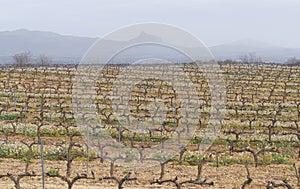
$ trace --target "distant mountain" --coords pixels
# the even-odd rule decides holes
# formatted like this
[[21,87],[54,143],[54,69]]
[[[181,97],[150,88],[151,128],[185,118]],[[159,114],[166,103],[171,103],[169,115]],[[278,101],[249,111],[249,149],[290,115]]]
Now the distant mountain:
[[[70,36],[61,35],[56,33],[50,32],[33,31],[21,29],[22,30],[0,32],[0,63],[10,63],[13,61],[12,56],[18,53],[29,51],[34,58],[42,54],[51,57],[54,63],[78,63],[88,49],[98,38],[94,38]],[[182,55],[172,51],[164,46],[156,47],[150,44],[148,45],[138,46],[135,48],[130,48],[126,51],[120,53],[118,58],[112,59],[116,63],[121,63],[125,61],[134,61],[139,59],[159,57],[163,59],[168,58],[174,60],[183,60],[188,61]],[[124,45],[137,43],[143,41],[162,43],[161,38],[144,32],[142,32],[134,38],[127,41],[117,41],[103,40],[101,44],[109,45],[113,48],[122,44]],[[109,53],[109,48],[101,48],[102,52]]]
[[96,38],[81,37],[69,36],[62,35],[51,32],[32,31],[21,29],[20,30],[0,32],[0,55],[3,59],[7,59],[17,53],[26,51],[30,51],[33,56],[37,56],[43,54],[55,58],[59,57],[67,59],[68,58],[80,58],[90,45],[91,46],[96,40]]
[[210,49],[216,58],[220,60],[230,59],[235,60],[239,60],[240,57],[246,54],[250,53],[254,53],[257,57],[261,57],[262,60],[268,62],[285,62],[288,58],[293,57],[295,57],[300,58],[300,48],[287,48],[274,45],[251,39],[242,39],[244,40],[239,40],[231,43],[214,46],[210,47]]
[[[98,38],[81,37],[61,35],[53,32],[33,31],[22,29],[19,30],[0,32],[0,61],[3,63],[12,62],[12,55],[26,51],[30,51],[33,56],[37,56],[41,54],[44,54],[51,57],[54,62],[72,63],[79,62],[81,58],[87,50]],[[292,57],[300,58],[300,48],[286,48],[250,39],[244,39],[235,42],[209,47],[215,57],[219,60],[223,60],[227,59],[238,60],[242,55],[255,52],[256,56],[260,56],[263,61],[283,62]],[[138,57],[141,58],[151,57],[153,55],[162,55],[172,57],[174,60],[183,58],[181,56],[164,48],[156,49],[153,47],[149,46],[146,48],[137,48],[126,53],[121,54],[123,58],[130,58],[133,54]],[[146,41],[163,42],[159,37],[142,32],[139,36],[130,40],[130,42],[136,42],[140,40]],[[118,45],[122,41],[109,41],[109,45]],[[196,49],[188,49],[197,52]],[[146,57],[144,51],[148,53]]]

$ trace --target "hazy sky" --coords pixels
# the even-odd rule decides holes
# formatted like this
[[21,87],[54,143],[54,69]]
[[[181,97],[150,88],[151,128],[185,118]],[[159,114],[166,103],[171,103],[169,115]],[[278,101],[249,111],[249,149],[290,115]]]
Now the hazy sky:
[[111,31],[123,26],[141,22],[159,22],[171,24],[184,28],[198,37],[209,46],[233,41],[246,38],[249,38],[287,47],[300,47],[300,0],[190,0],[0,0],[0,31],[13,30],[23,28],[31,30],[53,31],[61,34],[85,36],[96,37],[100,37]]

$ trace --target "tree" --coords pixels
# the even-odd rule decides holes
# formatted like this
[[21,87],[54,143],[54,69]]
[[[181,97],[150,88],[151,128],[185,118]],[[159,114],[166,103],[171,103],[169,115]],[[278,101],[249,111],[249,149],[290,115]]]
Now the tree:
[[43,54],[42,54],[38,57],[37,62],[37,63],[43,65],[47,65],[51,63],[51,58]]
[[27,51],[22,53],[16,54],[14,55],[13,58],[17,66],[24,66],[30,63],[31,55],[29,51]]
[[246,63],[251,63],[249,64],[254,63],[261,63],[262,61],[260,56],[257,56],[255,52],[250,52],[252,53],[248,53],[244,55],[240,56],[240,58],[241,62]]
[[289,65],[300,65],[300,60],[295,57],[292,57],[286,60],[288,61],[284,62]]

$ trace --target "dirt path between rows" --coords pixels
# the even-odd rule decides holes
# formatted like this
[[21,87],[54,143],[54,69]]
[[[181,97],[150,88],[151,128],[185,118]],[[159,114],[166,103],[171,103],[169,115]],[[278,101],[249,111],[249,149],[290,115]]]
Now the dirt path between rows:
[[[203,168],[203,170],[201,178],[214,182],[214,186],[205,186],[201,187],[196,185],[183,185],[183,188],[224,188],[228,189],[237,188],[241,188],[242,184],[246,179],[246,168],[242,165],[235,165],[216,167],[212,167],[206,164]],[[253,181],[249,188],[266,188],[267,181],[273,181],[281,184],[283,179],[287,179],[292,186],[296,189],[296,180],[295,173],[291,165],[281,165],[271,164],[273,165],[255,167],[251,165],[249,166],[250,174],[253,180]],[[161,188],[159,189],[176,188],[173,183],[166,183],[162,185],[150,185],[151,181],[159,178],[160,172],[160,167],[158,166],[147,168],[139,168],[133,169],[129,168],[115,167],[114,175],[121,179],[128,171],[132,172],[132,177],[137,177],[138,181],[129,181],[124,184],[124,188],[130,189]],[[95,174],[95,180],[80,180],[74,184],[74,189],[113,189],[117,188],[116,182],[111,180],[101,180],[104,176],[109,176],[109,162],[92,161],[90,162],[89,173],[91,169]],[[189,166],[169,164],[166,166],[164,178],[167,179],[173,179],[177,176],[179,181],[195,179],[197,172],[197,166]],[[39,176],[22,179],[20,183],[23,189],[42,189],[40,162],[36,161],[30,165],[30,171],[34,171]],[[1,174],[10,173],[14,175],[21,173],[24,169],[25,164],[20,161],[22,160],[2,159],[0,166]],[[58,178],[52,178],[45,176],[45,189],[63,189],[67,188],[67,184]],[[46,172],[52,169],[60,168],[59,173],[63,175],[65,172],[65,162],[61,161],[46,161],[45,166]],[[72,176],[86,172],[86,167],[85,162],[75,161],[73,167],[73,171]],[[0,181],[0,189],[14,189],[12,181],[7,178],[2,178]]]

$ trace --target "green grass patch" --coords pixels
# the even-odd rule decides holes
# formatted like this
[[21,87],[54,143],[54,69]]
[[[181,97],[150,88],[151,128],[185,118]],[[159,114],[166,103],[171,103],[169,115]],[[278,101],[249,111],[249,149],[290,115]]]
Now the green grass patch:
[[0,114],[0,120],[16,120],[19,116],[20,115],[16,113],[12,113],[10,114]]

